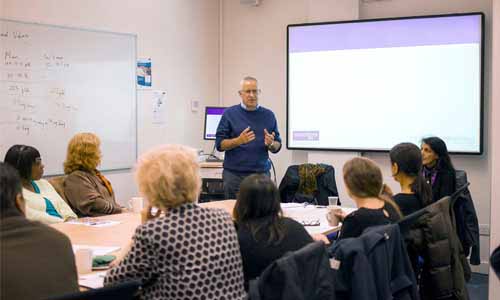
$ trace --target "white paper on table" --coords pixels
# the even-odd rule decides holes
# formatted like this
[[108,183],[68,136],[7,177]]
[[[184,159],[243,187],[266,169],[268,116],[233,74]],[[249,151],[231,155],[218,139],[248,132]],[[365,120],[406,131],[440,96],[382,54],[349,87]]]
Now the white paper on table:
[[69,224],[82,225],[94,227],[107,227],[116,225],[121,223],[120,221],[102,220],[85,220],[79,219],[81,220],[72,220],[67,222],[65,222]]
[[282,209],[291,208],[303,208],[306,206],[302,203],[295,203],[291,202],[293,203],[282,203],[280,204]]
[[107,247],[103,246],[96,246],[86,245],[74,244],[76,245],[72,245],[73,249],[73,253],[80,249],[88,249],[92,250],[92,255],[93,257],[97,256],[110,254],[117,251],[121,249],[121,247],[117,246],[111,246]]
[[106,274],[106,270],[101,272],[96,272],[79,276],[79,285],[85,287],[93,289],[99,288],[103,287],[104,278]]
[[[327,207],[310,205],[304,207],[302,204],[302,209],[296,206],[292,207],[282,207],[285,216],[293,219],[298,222],[302,224],[314,224],[319,222],[319,225],[313,226],[305,226],[306,231],[310,234],[316,234],[326,232],[332,230],[337,230],[341,227],[341,223],[337,226],[331,227],[328,223],[326,217],[327,211]],[[348,214],[358,209],[356,208],[342,207],[342,210]],[[297,203],[289,203],[292,204],[299,204]]]

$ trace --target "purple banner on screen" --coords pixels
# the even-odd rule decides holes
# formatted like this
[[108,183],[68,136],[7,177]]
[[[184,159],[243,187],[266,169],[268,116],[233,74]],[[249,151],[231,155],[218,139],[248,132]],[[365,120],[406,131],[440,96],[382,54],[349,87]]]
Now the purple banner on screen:
[[212,134],[208,133],[206,135],[207,138],[215,138],[216,136],[216,134]]
[[456,16],[410,19],[345,23],[319,25],[297,26],[289,26],[289,52],[300,52],[357,49],[417,46],[474,43],[479,43],[481,39],[481,15],[468,15],[466,16]]
[[319,131],[293,131],[293,140],[296,141],[319,141]]
[[225,108],[207,108],[207,114],[210,115],[222,115],[224,112]]

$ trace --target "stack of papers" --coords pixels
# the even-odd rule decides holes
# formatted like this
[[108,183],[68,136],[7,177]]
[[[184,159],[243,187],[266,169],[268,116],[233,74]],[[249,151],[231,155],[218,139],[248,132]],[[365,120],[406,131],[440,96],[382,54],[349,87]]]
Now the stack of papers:
[[107,227],[116,225],[122,223],[118,221],[104,220],[98,220],[84,219],[80,219],[78,220],[72,220],[65,223],[71,224],[82,225],[94,227]]
[[104,278],[106,274],[106,270],[101,272],[89,273],[90,274],[80,275],[79,278],[79,285],[85,287],[93,289],[99,288],[103,287]]

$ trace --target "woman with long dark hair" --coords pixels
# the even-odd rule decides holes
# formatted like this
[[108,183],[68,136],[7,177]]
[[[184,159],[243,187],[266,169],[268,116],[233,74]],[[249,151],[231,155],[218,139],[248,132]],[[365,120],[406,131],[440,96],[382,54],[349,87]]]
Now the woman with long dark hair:
[[390,151],[391,171],[392,175],[397,182],[399,182],[401,189],[401,193],[397,194],[392,197],[401,210],[403,215],[408,215],[432,203],[432,191],[430,186],[426,181],[422,173],[423,168],[421,151],[415,144],[409,143],[400,143],[392,148]]
[[244,276],[246,282],[259,276],[264,269],[273,262],[287,252],[297,250],[314,240],[301,224],[289,218],[284,217],[280,205],[280,199],[279,192],[276,186],[268,176],[255,174],[247,177],[242,181],[233,214],[235,219],[240,248],[243,261]]
[[423,174],[427,181],[432,187],[433,202],[437,201],[443,197],[452,195],[456,189],[456,180],[455,169],[451,161],[445,142],[438,137],[430,137],[422,139],[421,150],[423,167]]

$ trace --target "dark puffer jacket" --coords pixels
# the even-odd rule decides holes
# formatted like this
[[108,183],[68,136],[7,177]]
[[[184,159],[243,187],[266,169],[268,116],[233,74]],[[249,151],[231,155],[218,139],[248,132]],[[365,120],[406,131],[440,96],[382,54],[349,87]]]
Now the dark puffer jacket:
[[[459,196],[454,206],[457,234],[464,250],[465,256],[469,256],[470,252],[470,263],[473,265],[478,265],[481,263],[480,256],[480,239],[478,219],[470,191],[469,191],[468,187],[461,196]],[[458,189],[468,183],[466,172],[458,169],[456,172],[456,180]]]
[[419,218],[410,232],[407,238],[410,247],[414,248],[421,257],[423,257],[424,263],[420,281],[422,299],[440,299],[450,297],[453,299],[464,300],[469,299],[465,283],[470,278],[471,272],[470,268],[455,230],[453,210],[450,207],[450,197],[445,197],[440,200],[426,207],[427,214]]

